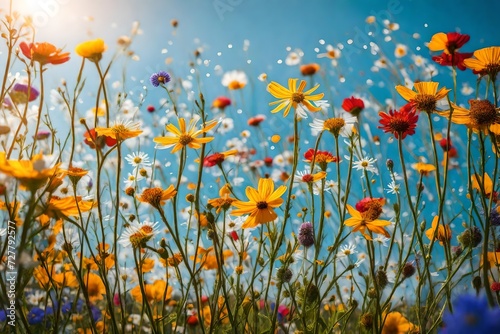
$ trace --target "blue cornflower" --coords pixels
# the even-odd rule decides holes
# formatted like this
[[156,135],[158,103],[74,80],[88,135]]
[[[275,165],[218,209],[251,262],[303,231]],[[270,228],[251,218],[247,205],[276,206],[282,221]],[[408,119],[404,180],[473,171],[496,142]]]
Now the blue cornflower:
[[27,317],[30,325],[36,325],[41,323],[44,319],[45,315],[45,311],[42,309],[38,307],[33,307],[30,311]]
[[164,71],[160,71],[151,75],[150,80],[151,84],[155,87],[157,87],[161,84],[165,84],[169,82],[171,79],[170,75],[166,72]]
[[6,317],[6,312],[4,310],[0,310],[0,322],[4,322],[7,318]]
[[487,300],[483,297],[477,297],[473,295],[461,295],[453,302],[453,314],[447,311],[443,316],[444,327],[440,332],[440,334],[473,334],[496,333],[500,333],[500,308],[496,307],[492,309],[489,308]]

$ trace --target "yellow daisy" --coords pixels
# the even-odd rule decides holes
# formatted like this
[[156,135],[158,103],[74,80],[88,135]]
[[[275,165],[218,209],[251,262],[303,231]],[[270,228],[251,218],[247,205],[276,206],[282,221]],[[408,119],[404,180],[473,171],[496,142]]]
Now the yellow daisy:
[[439,83],[435,82],[419,82],[414,84],[415,91],[408,88],[404,86],[399,85],[395,87],[398,93],[407,101],[414,104],[415,108],[419,111],[424,111],[430,113],[434,112],[436,109],[437,101],[438,101],[446,97],[450,89],[442,88],[438,91],[438,87]]
[[127,139],[139,136],[143,131],[138,129],[140,125],[138,123],[134,123],[130,121],[115,121],[115,124],[111,127],[107,128],[103,127],[96,127],[95,130],[99,136],[106,136],[110,138],[114,139],[118,141],[123,141]]
[[500,70],[500,47],[496,46],[492,47],[489,47],[478,50],[473,53],[473,58],[469,58],[464,60],[465,66],[471,69],[476,72],[480,73],[484,73],[490,75],[494,79]]
[[441,246],[443,243],[448,242],[451,240],[451,229],[449,225],[447,224],[439,224],[439,227],[438,224],[438,216],[434,216],[431,227],[425,233],[426,237],[433,241],[435,237],[439,242]]
[[205,123],[205,126],[198,130],[196,128],[197,120],[191,119],[187,128],[185,120],[186,119],[180,118],[178,120],[179,128],[171,124],[166,125],[166,129],[168,132],[168,136],[154,138],[153,141],[158,144],[157,147],[161,149],[166,148],[173,147],[171,153],[174,153],[187,146],[194,149],[199,149],[201,145],[212,141],[215,137],[198,137],[201,135],[209,131],[219,123],[215,120]]
[[372,238],[366,231],[366,229],[374,233],[383,235],[389,239],[390,235],[384,228],[385,226],[392,225],[390,221],[378,219],[373,219],[373,221],[369,215],[364,215],[360,212],[351,206],[347,204],[347,209],[349,213],[352,217],[345,220],[344,224],[350,227],[354,227],[352,231],[357,232],[358,231],[362,233],[364,237],[368,240],[372,240]]
[[0,152],[0,171],[18,180],[22,186],[32,190],[36,190],[42,186],[52,177],[58,172],[60,163],[55,164],[53,167],[47,167],[42,155],[34,155],[31,160],[7,160],[5,152]]
[[500,129],[498,125],[500,124],[500,114],[498,113],[499,109],[494,106],[489,100],[469,100],[470,108],[466,109],[452,103],[453,113],[449,110],[438,112],[438,114],[449,119],[451,114],[451,122],[465,125],[475,132],[483,131],[486,135],[490,131],[500,136]]
[[298,89],[297,84],[298,79],[288,79],[288,89],[274,81],[269,84],[267,88],[271,95],[280,100],[269,103],[270,106],[277,105],[270,113],[276,113],[284,109],[284,117],[286,117],[292,107],[296,110],[304,108],[311,112],[316,112],[321,110],[321,107],[316,106],[313,101],[317,101],[323,98],[324,94],[322,93],[314,95],[310,95],[319,87],[319,84],[304,92],[306,85],[306,80],[301,80]]

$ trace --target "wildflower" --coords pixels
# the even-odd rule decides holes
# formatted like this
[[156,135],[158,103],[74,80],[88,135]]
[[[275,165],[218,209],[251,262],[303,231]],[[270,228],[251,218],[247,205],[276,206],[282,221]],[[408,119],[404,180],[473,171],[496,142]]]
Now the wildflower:
[[277,216],[273,209],[280,206],[284,200],[280,198],[288,188],[283,185],[274,190],[274,183],[272,179],[262,178],[259,181],[257,190],[249,186],[246,189],[246,195],[250,201],[246,202],[237,200],[232,203],[232,205],[238,208],[231,212],[232,215],[241,216],[239,215],[250,214],[241,228],[250,228],[258,226],[260,224],[270,222],[275,220]]
[[465,65],[464,60],[472,57],[473,53],[460,53],[456,52],[452,55],[448,53],[444,52],[441,55],[432,57],[432,60],[442,66],[454,66],[463,71],[467,68]]
[[490,222],[491,226],[500,226],[500,204],[496,204],[491,210],[490,215]]
[[148,105],[146,109],[147,109],[148,112],[152,113],[157,110],[156,109],[153,105],[152,105]]
[[364,101],[361,99],[351,96],[350,98],[346,98],[343,100],[342,107],[346,112],[348,112],[354,116],[358,116],[363,109],[365,108]]
[[75,51],[78,55],[91,61],[96,63],[100,61],[102,57],[102,53],[106,51],[107,47],[102,39],[98,38],[99,39],[91,40],[83,42],[76,46]]
[[451,334],[494,333],[500,332],[500,310],[498,307],[490,309],[486,298],[473,295],[464,294],[457,297],[452,304],[453,308],[453,313],[446,311],[443,316],[444,328],[439,332],[442,334]]
[[472,226],[463,231],[458,237],[457,235],[457,239],[463,247],[463,248],[467,248],[469,247],[473,248],[478,246],[482,240],[482,235],[480,229],[475,226]]
[[300,66],[300,71],[303,76],[311,76],[313,75],[321,69],[320,65],[316,63],[312,63],[308,64],[305,64]]
[[414,275],[416,271],[416,268],[414,263],[413,261],[411,262],[406,262],[403,267],[402,270],[402,275],[405,279],[410,277]]
[[438,91],[438,87],[439,83],[435,82],[419,82],[414,84],[415,91],[408,88],[400,85],[396,86],[397,92],[407,101],[411,103],[415,107],[417,111],[424,111],[428,113],[432,113],[436,110],[436,106],[438,101],[446,97],[450,89],[442,88]]
[[212,108],[215,108],[223,110],[228,106],[231,105],[231,100],[228,98],[224,96],[218,96],[212,103]]
[[204,134],[216,126],[218,122],[215,120],[208,122],[199,130],[196,129],[197,120],[191,119],[187,128],[186,129],[185,119],[181,118],[178,119],[179,129],[172,124],[167,124],[166,129],[168,133],[166,137],[157,137],[152,140],[159,145],[156,147],[161,149],[166,148],[173,147],[171,153],[174,153],[187,146],[194,149],[200,149],[201,145],[212,141],[214,137],[208,137],[204,136],[198,139],[199,136]]
[[407,55],[408,49],[408,48],[406,45],[402,44],[397,44],[395,49],[394,54],[396,58],[401,58]]
[[355,208],[363,215],[370,220],[378,219],[382,212],[382,208],[385,203],[385,198],[374,198],[366,197],[356,203]]
[[476,73],[486,74],[490,76],[491,80],[495,80],[497,75],[500,70],[500,47],[496,46],[494,47],[489,47],[477,50],[473,53],[474,58],[469,58],[464,60],[465,66],[471,69]]
[[0,152],[0,171],[18,180],[21,185],[31,190],[36,190],[42,186],[52,177],[56,175],[59,170],[60,163],[55,164],[53,167],[48,167],[42,155],[34,155],[31,160],[7,160],[5,152]]
[[218,213],[222,210],[226,211],[236,199],[232,198],[229,196],[231,193],[229,184],[225,184],[219,191],[219,198],[213,199],[208,200],[208,205],[209,203],[212,207],[216,208],[216,213]]
[[36,138],[38,140],[42,140],[46,139],[50,137],[51,133],[50,131],[41,130],[37,132],[37,134],[33,137]]
[[411,165],[413,169],[415,169],[420,175],[425,176],[430,175],[428,174],[436,170],[436,166],[432,164],[428,164],[423,162],[419,162]]
[[127,247],[131,246],[135,248],[141,247],[152,238],[159,233],[158,229],[157,222],[153,223],[151,222],[145,221],[142,223],[136,222],[132,222],[125,230],[118,241],[122,246]]
[[85,132],[84,135],[84,143],[88,145],[90,148],[95,149],[97,145],[101,150],[105,145],[109,147],[116,145],[117,141],[115,138],[108,136],[104,136],[98,135],[95,129],[89,129],[91,130]]
[[435,216],[433,219],[431,228],[428,229],[425,233],[426,236],[433,242],[436,237],[440,244],[441,245],[445,244],[443,243],[448,243],[451,239],[451,229],[449,225],[447,224],[439,224],[439,227],[438,225],[438,221],[439,217]]
[[304,161],[308,163],[310,163],[314,161],[314,163],[320,166],[321,170],[325,171],[328,163],[334,162],[338,162],[337,156],[333,156],[330,152],[326,151],[316,150],[316,152],[313,148],[309,148],[304,154]]
[[99,276],[93,273],[88,273],[83,277],[83,281],[87,291],[87,293],[91,302],[95,302],[103,299],[103,295],[107,294],[106,293],[106,289],[104,284]]
[[128,121],[119,121],[117,120],[112,127],[108,128],[99,127],[95,128],[96,133],[100,136],[105,136],[114,139],[119,142],[123,141],[130,138],[136,137],[142,133],[143,131],[139,129],[139,124]]
[[393,180],[387,185],[387,189],[385,189],[388,193],[393,194],[398,194],[400,190],[400,184],[399,184],[395,182],[397,181]]
[[293,272],[288,268],[281,267],[277,270],[276,274],[277,280],[281,283],[289,283],[293,276]]
[[301,61],[302,58],[304,54],[302,50],[298,49],[297,49],[288,53],[288,54],[285,60],[285,64],[289,66],[291,66],[298,65]]
[[357,121],[357,117],[346,115],[348,114],[342,114],[341,117],[330,118],[326,120],[314,119],[312,123],[308,124],[312,127],[312,134],[315,136],[320,132],[325,130],[331,132],[336,138],[340,135],[343,137],[350,137],[354,129],[354,125]]
[[319,58],[326,58],[324,57],[334,60],[340,58],[341,54],[341,51],[338,49],[329,44],[326,47],[326,52],[324,53],[320,53],[316,56]]
[[66,62],[70,59],[69,52],[61,54],[62,50],[57,48],[53,45],[49,43],[45,42],[39,43],[31,43],[21,42],[19,46],[24,56],[31,60],[34,62],[39,62],[42,66],[46,64],[55,64],[53,65],[61,64]]
[[203,165],[205,167],[212,167],[216,165],[220,167],[222,163],[228,156],[232,156],[238,153],[238,150],[234,149],[219,153],[217,152],[207,156],[204,158]]
[[[376,166],[374,166],[374,163],[378,160],[374,158],[370,158],[364,157],[359,160],[354,162],[353,164],[353,168],[357,170],[361,170],[374,173],[374,174],[378,174],[378,170]],[[364,177],[364,175],[361,176]]]
[[252,117],[247,121],[248,125],[253,126],[258,126],[266,119],[265,115],[260,115],[260,114],[253,117]]
[[495,125],[500,124],[500,115],[497,108],[488,100],[469,100],[470,108],[468,110],[452,103],[453,111],[448,110],[440,112],[438,114],[449,119],[451,114],[451,122],[464,125],[476,132],[482,131],[486,134],[493,132],[500,135],[500,131],[498,131]]
[[[270,113],[276,113],[285,108],[283,116],[286,117],[292,107],[297,111],[299,107],[303,107],[312,112],[316,112],[321,110],[321,107],[316,106],[313,101],[318,101],[325,95],[322,93],[314,95],[310,95],[320,86],[317,85],[307,91],[303,92],[306,85],[306,80],[301,80],[298,89],[297,84],[298,79],[288,79],[288,89],[273,81],[269,84],[267,88],[271,95],[280,100],[269,103],[270,106],[278,104]],[[299,109],[299,117],[305,118],[305,113]]]
[[344,224],[350,227],[354,227],[353,232],[360,231],[367,240],[372,240],[372,238],[366,231],[366,229],[374,233],[383,235],[389,237],[389,233],[383,228],[386,226],[391,225],[391,221],[376,219],[371,219],[374,217],[370,217],[371,213],[371,209],[369,214],[362,213],[358,211],[351,206],[347,204],[347,209],[351,217],[345,220]]
[[311,174],[310,170],[306,170],[304,171],[298,171],[294,178],[294,181],[298,183],[302,182],[307,184],[310,185],[326,177],[326,173],[325,171],[321,171],[314,174]]
[[167,84],[171,79],[170,75],[166,72],[164,71],[160,71],[156,73],[151,74],[150,80],[151,84],[155,87],[158,87],[160,84],[163,85]]
[[157,209],[164,205],[166,201],[174,197],[177,193],[177,191],[173,185],[170,185],[167,189],[163,190],[164,189],[156,187],[154,188],[146,188],[138,198],[139,202],[147,203]]
[[496,200],[497,196],[497,192],[493,190],[493,183],[490,177],[487,173],[484,173],[483,177],[479,176],[476,172],[475,174],[471,176],[471,182],[472,188],[480,192],[483,196],[489,198],[492,194],[493,196],[493,200]]
[[500,282],[492,282],[490,286],[490,289],[494,292],[499,292],[500,290]]
[[223,77],[222,78],[222,85],[227,88],[231,90],[238,90],[244,88],[248,82],[248,79],[246,75],[243,71],[234,70],[229,72],[224,73]]
[[449,54],[451,55],[455,53],[466,43],[470,40],[470,36],[466,34],[461,34],[457,32],[444,33],[440,32],[433,35],[430,42],[428,43],[428,47],[430,51],[444,51],[445,54]]
[[418,115],[413,111],[408,112],[401,110],[400,111],[394,110],[389,110],[388,114],[384,112],[379,112],[380,119],[379,122],[382,125],[377,128],[382,129],[387,133],[389,132],[394,135],[396,139],[400,139],[398,138],[404,139],[407,135],[411,135],[415,134],[415,130],[418,120]]
[[149,161],[149,157],[147,153],[141,152],[133,152],[132,154],[128,154],[125,158],[126,161],[134,167],[143,166],[151,166],[151,162]]
[[[173,289],[172,286],[168,286],[164,280],[155,280],[152,284],[144,283],[144,292],[146,299],[148,303],[155,303],[172,299],[172,293]],[[143,302],[143,295],[141,291],[141,287],[138,285],[131,289],[130,293],[132,297],[136,302],[141,303]]]
[[93,201],[82,200],[80,196],[75,197],[71,196],[67,197],[63,197],[51,196],[47,205],[44,212],[47,216],[55,218],[74,217],[78,217],[81,213],[90,211],[94,205]]
[[363,313],[360,318],[359,323],[364,329],[368,331],[372,329],[373,323],[373,315],[370,313]]
[[314,245],[315,240],[314,233],[314,229],[312,223],[308,222],[306,222],[300,225],[298,236],[299,243],[306,248],[308,248]]
[[[216,269],[220,267],[218,263],[218,258],[213,247],[208,247],[210,248],[205,249],[201,247],[198,247],[196,263],[201,263],[201,268],[208,270]],[[233,252],[225,248],[222,252],[222,256],[224,261],[229,257],[233,256]],[[190,257],[194,260],[194,255]]]
[[12,103],[17,104],[25,104],[36,100],[39,95],[39,91],[34,87],[26,84],[16,83],[9,92],[9,96]]
[[413,324],[406,319],[400,312],[393,311],[385,315],[382,331],[382,334],[393,334],[418,333],[419,331],[418,327]]

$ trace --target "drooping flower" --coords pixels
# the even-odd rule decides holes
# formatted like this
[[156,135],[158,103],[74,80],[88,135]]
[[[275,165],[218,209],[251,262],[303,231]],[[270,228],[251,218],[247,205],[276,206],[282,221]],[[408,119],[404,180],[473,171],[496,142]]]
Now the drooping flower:
[[345,111],[350,113],[354,116],[358,116],[360,113],[365,107],[364,101],[362,99],[351,96],[350,98],[346,98],[343,100],[342,107]]
[[107,47],[103,39],[98,38],[98,39],[91,40],[83,42],[77,45],[74,51],[80,56],[96,63],[100,61],[102,57],[102,54],[106,51]]
[[219,198],[212,199],[208,200],[208,205],[209,203],[212,207],[216,208],[216,213],[220,213],[221,209],[225,211],[229,209],[231,205],[236,199],[231,197],[230,198],[231,191],[230,186],[229,184],[225,184],[219,191]]
[[442,88],[438,91],[438,87],[439,83],[435,82],[419,82],[414,84],[415,91],[408,88],[400,85],[396,86],[397,92],[407,101],[411,103],[415,107],[417,111],[424,111],[430,113],[434,112],[436,110],[437,102],[442,99],[446,97],[450,89]]
[[221,166],[222,162],[229,156],[232,156],[238,153],[238,149],[234,149],[223,152],[217,152],[207,156],[204,158],[203,165],[205,167]]
[[490,131],[500,136],[499,130],[493,125],[500,124],[500,118],[499,109],[494,106],[489,100],[469,100],[470,108],[468,110],[452,103],[453,111],[448,110],[440,112],[438,114],[449,119],[451,114],[451,122],[458,124],[462,124],[473,130],[475,132],[479,132],[481,131],[487,135]]
[[234,70],[229,72],[224,73],[224,74],[222,78],[222,85],[227,88],[231,90],[238,90],[243,88],[247,85],[248,81],[248,79],[244,71]]
[[492,47],[489,47],[478,50],[473,53],[474,58],[469,58],[464,60],[465,67],[472,69],[475,73],[486,74],[490,76],[492,80],[495,80],[497,75],[500,70],[500,47],[496,46]]
[[435,238],[439,241],[440,245],[442,245],[445,243],[449,243],[450,240],[452,235],[450,226],[447,224],[439,223],[439,227],[438,225],[438,221],[439,217],[436,215],[433,219],[431,227],[425,233],[426,237],[433,242]]
[[167,136],[154,138],[153,141],[158,144],[157,148],[161,149],[168,148],[173,146],[171,153],[174,153],[187,146],[194,149],[200,149],[202,144],[206,144],[214,139],[214,137],[203,136],[199,137],[213,128],[219,123],[215,120],[206,123],[201,129],[197,130],[196,127],[197,120],[191,119],[187,128],[186,127],[185,118],[178,118],[179,129],[171,123],[166,125]]
[[312,134],[315,136],[320,132],[325,130],[330,132],[336,137],[340,136],[345,137],[350,137],[354,129],[354,125],[357,121],[356,117],[343,113],[338,117],[330,118],[325,120],[315,119],[309,124],[312,130]]
[[466,43],[470,40],[470,36],[466,34],[461,34],[457,32],[444,33],[440,32],[433,35],[430,42],[428,43],[428,47],[430,51],[443,51],[447,54],[453,54],[457,51]]
[[239,216],[247,214],[249,215],[242,227],[243,228],[252,228],[264,223],[270,222],[275,220],[277,216],[273,209],[279,207],[283,202],[282,196],[288,187],[282,185],[275,190],[273,180],[268,178],[260,178],[257,189],[249,186],[246,189],[246,195],[250,201],[246,202],[237,200],[231,204],[237,208],[230,213],[233,215]]
[[158,87],[160,84],[163,85],[167,84],[171,79],[170,75],[165,71],[160,71],[156,73],[151,74],[150,80],[151,84],[155,87]]
[[357,210],[351,206],[347,204],[347,209],[351,217],[344,221],[344,225],[351,227],[353,227],[353,232],[361,232],[364,237],[368,240],[372,240],[372,237],[367,233],[367,229],[374,233],[383,235],[388,238],[390,235],[388,231],[383,228],[386,226],[392,225],[390,221],[378,219],[372,219],[371,210],[362,213]]
[[42,155],[34,155],[31,160],[7,160],[5,152],[0,152],[0,171],[18,180],[21,185],[31,190],[35,190],[44,185],[49,179],[58,173],[60,162],[51,167],[46,166],[46,163]]
[[489,307],[487,298],[468,294],[464,294],[457,297],[452,303],[453,309],[453,313],[446,311],[443,316],[443,321],[444,325],[439,334],[449,334],[496,333],[500,332],[500,308],[496,307],[492,308]]
[[119,142],[123,141],[127,139],[136,137],[140,135],[143,131],[139,129],[140,125],[131,121],[122,121],[116,120],[114,125],[108,128],[102,127],[96,127],[95,130],[98,136],[105,136],[116,140]]
[[391,132],[397,140],[398,138],[404,139],[407,135],[411,135],[415,134],[415,130],[418,120],[418,115],[413,111],[408,112],[403,110],[389,110],[389,113],[379,112],[380,119],[379,122],[382,125],[377,128],[383,129],[386,133]]
[[[304,92],[306,85],[306,81],[302,79],[297,89],[297,83],[298,79],[288,79],[288,89],[273,81],[267,87],[269,93],[279,100],[269,103],[270,106],[277,105],[270,113],[276,113],[285,108],[283,116],[286,117],[292,107],[297,111],[300,108],[304,108],[311,112],[316,112],[321,110],[321,107],[315,105],[314,102],[323,98],[324,94],[322,93],[314,95],[310,95],[319,87],[319,84]],[[304,119],[304,114],[302,111],[300,115]]]
[[177,191],[173,185],[171,185],[166,189],[164,190],[158,187],[145,189],[140,196],[137,197],[140,202],[151,204],[150,205],[157,209],[165,204],[165,200],[166,201],[174,197],[177,193]]
[[464,60],[469,58],[472,57],[473,53],[462,53],[456,52],[452,55],[448,53],[443,52],[441,55],[432,57],[432,60],[442,66],[454,66],[463,71],[467,69],[465,65]]
[[115,138],[108,136],[104,136],[98,135],[95,129],[89,129],[91,130],[85,132],[84,135],[84,143],[88,145],[90,148],[95,149],[97,145],[101,150],[106,144],[106,146],[111,147],[117,144],[117,140]]
[[53,45],[49,43],[45,42],[39,43],[31,43],[21,42],[19,46],[24,56],[30,59],[34,62],[38,62],[42,65],[49,64],[55,64],[53,65],[61,64],[66,62],[70,59],[69,52],[65,53],[62,53],[62,50],[57,48]]
[[384,322],[382,330],[382,334],[398,334],[419,333],[418,327],[410,322],[399,312],[394,311],[387,314],[384,318]]

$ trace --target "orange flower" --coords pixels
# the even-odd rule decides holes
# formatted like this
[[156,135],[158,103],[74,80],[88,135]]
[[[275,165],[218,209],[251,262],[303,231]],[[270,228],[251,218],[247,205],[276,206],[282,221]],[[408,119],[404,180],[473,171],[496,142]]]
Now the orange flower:
[[449,225],[447,224],[439,224],[439,227],[438,224],[438,215],[433,218],[431,229],[430,227],[425,233],[428,238],[432,241],[434,241],[435,236],[441,245],[446,242],[447,244],[451,239],[451,229]]
[[373,217],[370,217],[373,210],[367,210],[367,215],[365,212],[361,213],[351,206],[347,205],[347,209],[349,213],[352,217],[345,220],[344,224],[347,226],[354,227],[353,232],[360,231],[367,240],[372,240],[372,238],[366,231],[366,229],[374,233],[383,235],[388,238],[390,237],[389,233],[384,229],[385,226],[392,225],[390,221],[378,219],[373,219]]
[[321,69],[320,65],[316,63],[311,63],[309,64],[305,64],[300,66],[300,71],[302,75],[307,76],[311,76],[313,75]]
[[20,42],[20,48],[22,52],[26,57],[34,62],[38,62],[42,65],[49,64],[55,64],[53,65],[61,64],[66,62],[70,59],[69,52],[65,53],[61,53],[62,50],[57,48],[53,45],[49,43],[45,42],[39,43],[32,43]]
[[430,113],[434,112],[438,101],[446,97],[450,89],[442,88],[438,91],[438,87],[439,83],[435,82],[419,82],[414,84],[415,91],[408,88],[404,86],[399,85],[395,87],[398,93],[407,101],[413,104],[418,111],[424,111]]
[[[152,284],[144,283],[144,293],[148,302],[161,302],[164,296],[165,296],[164,300],[170,300],[173,288],[171,286],[167,286],[166,282],[162,280],[157,280]],[[142,303],[143,299],[143,295],[139,285],[130,290],[130,294],[132,295],[133,299],[139,303]]]
[[103,299],[103,295],[107,294],[106,293],[106,289],[101,277],[93,273],[87,273],[83,278],[83,282],[86,287],[87,292],[90,300],[91,302],[95,302]]
[[228,210],[231,205],[236,199],[230,197],[231,192],[230,189],[230,184],[226,184],[220,189],[219,194],[220,198],[212,199],[208,200],[208,205],[209,203],[212,207],[216,208],[216,213],[220,213],[221,210],[225,210],[224,211]]
[[423,176],[427,176],[430,172],[432,172],[436,170],[436,168],[433,164],[429,164],[421,162],[417,162],[419,163],[412,164],[412,168],[416,170],[417,172]]
[[412,323],[407,320],[400,312],[390,312],[385,316],[384,323],[382,330],[382,334],[397,334],[418,333],[420,329]]
[[187,128],[186,126],[185,119],[179,118],[178,120],[179,128],[171,124],[166,125],[166,129],[169,135],[162,137],[157,137],[153,139],[154,142],[159,144],[157,148],[168,148],[173,146],[171,153],[174,153],[187,146],[194,149],[200,149],[201,145],[211,141],[215,138],[203,136],[200,139],[199,136],[209,131],[219,123],[215,120],[208,122],[199,130],[196,129],[197,120],[191,119]]
[[158,187],[154,188],[149,188],[145,189],[141,195],[137,198],[140,202],[147,203],[157,209],[165,204],[165,200],[166,201],[174,197],[177,193],[177,191],[173,185],[171,185],[166,189],[164,190]]
[[241,228],[252,228],[257,226],[260,224],[273,221],[278,217],[273,208],[279,207],[283,203],[283,199],[279,198],[286,192],[287,187],[283,185],[274,190],[274,183],[272,179],[266,178],[261,178],[259,181],[257,190],[249,186],[246,189],[246,195],[250,201],[246,202],[237,200],[231,203],[239,209],[232,210],[231,214],[238,216],[250,214]]
[[471,176],[471,182],[472,188],[483,194],[486,197],[490,197],[493,191],[493,199],[495,200],[498,194],[494,191],[492,179],[490,177],[487,173],[484,173],[484,176],[482,177],[476,173],[475,174]]
[[95,132],[97,132],[98,136],[103,136],[107,138],[111,138],[119,141],[123,141],[127,139],[139,136],[143,131],[139,129],[139,124],[135,124],[129,121],[125,122],[116,121],[112,127],[108,128],[99,127],[95,128]]
[[[213,248],[214,247],[210,247],[206,249],[199,247],[198,249],[196,262],[201,264],[202,268],[207,269],[205,270],[217,269],[219,266],[217,261],[217,257]],[[227,249],[223,251],[223,259],[225,260],[233,255],[233,251]],[[194,256],[191,256],[191,259],[194,259]],[[224,264],[220,264],[221,266]]]
[[92,201],[88,201],[82,200],[80,196],[75,197],[71,196],[62,198],[56,196],[52,196],[45,210],[45,214],[50,217],[57,218],[61,218],[73,216],[79,216],[80,213],[86,212],[91,210],[94,204]]

